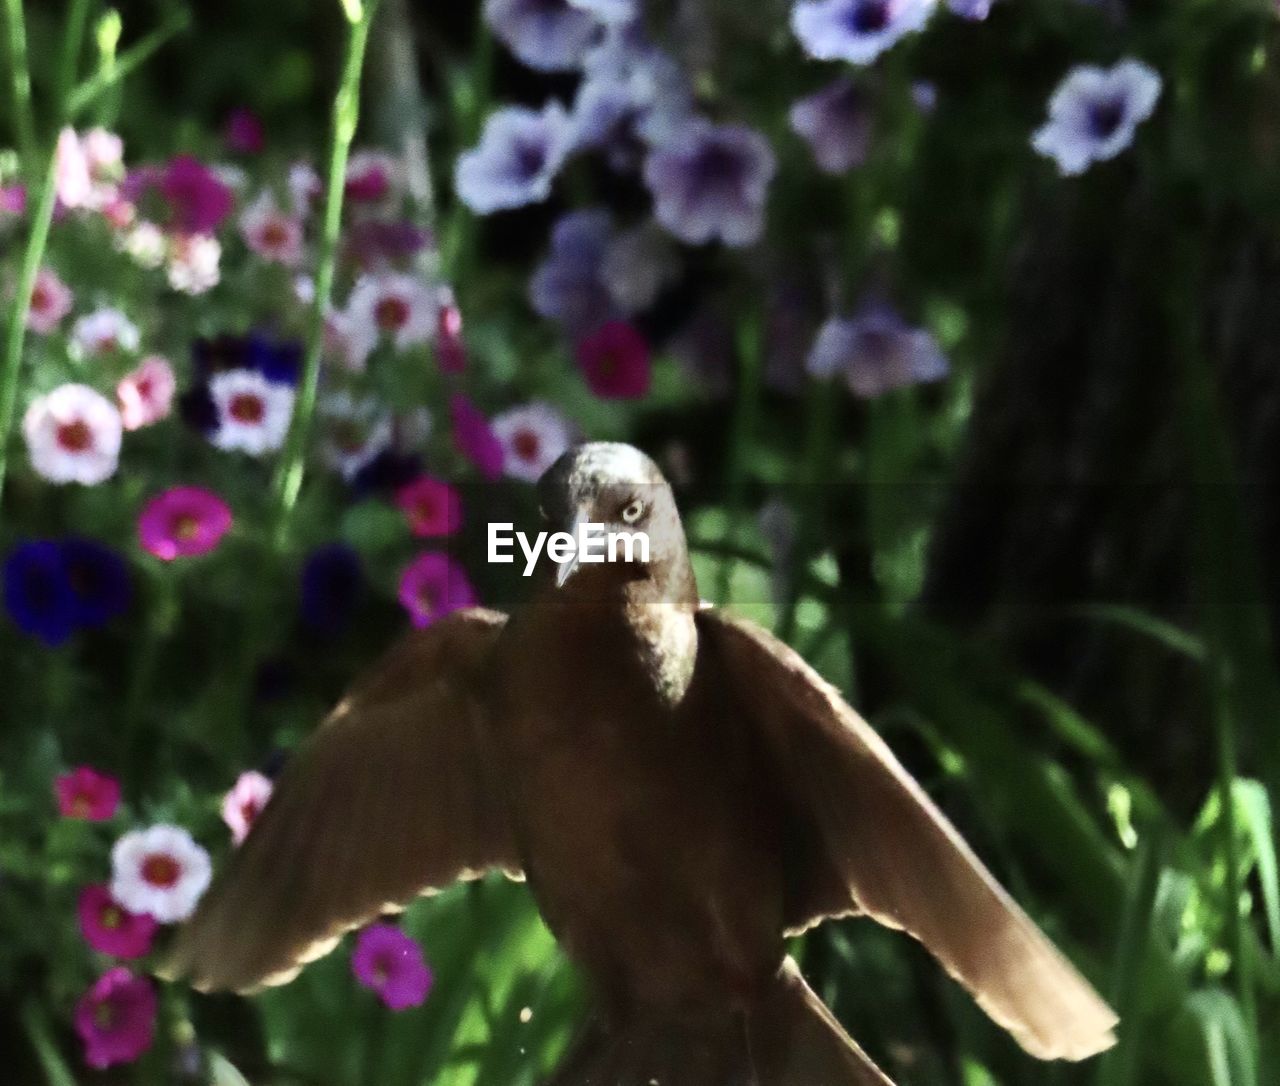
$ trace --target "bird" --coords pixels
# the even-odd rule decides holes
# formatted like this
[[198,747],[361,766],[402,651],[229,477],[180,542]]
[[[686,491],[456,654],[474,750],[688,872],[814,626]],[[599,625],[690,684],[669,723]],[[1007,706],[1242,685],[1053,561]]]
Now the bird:
[[360,680],[288,761],[264,810],[173,942],[161,975],[187,979],[197,990],[250,992],[287,981],[353,930],[427,892],[496,871],[526,882],[544,921],[585,981],[591,1000],[587,1019],[545,1086],[893,1086],[808,985],[787,949],[788,939],[832,918],[861,915],[914,937],[1032,1057],[1079,1061],[1113,1046],[1118,1017],[1004,890],[881,738],[801,656],[762,627],[700,599],[674,492],[652,459],[628,444],[591,441],[564,452],[536,485],[547,525],[573,534],[583,524],[646,537],[648,544],[604,562],[544,553],[527,601],[508,615],[479,607],[458,611],[408,635]]

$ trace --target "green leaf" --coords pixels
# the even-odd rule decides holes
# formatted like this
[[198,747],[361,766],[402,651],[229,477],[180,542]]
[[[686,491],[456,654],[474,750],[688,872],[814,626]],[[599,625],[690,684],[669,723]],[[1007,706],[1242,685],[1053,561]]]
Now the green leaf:
[[1237,1002],[1229,993],[1217,988],[1193,993],[1186,1002],[1186,1009],[1195,1019],[1200,1028],[1213,1086],[1258,1086],[1257,1053],[1254,1039]]

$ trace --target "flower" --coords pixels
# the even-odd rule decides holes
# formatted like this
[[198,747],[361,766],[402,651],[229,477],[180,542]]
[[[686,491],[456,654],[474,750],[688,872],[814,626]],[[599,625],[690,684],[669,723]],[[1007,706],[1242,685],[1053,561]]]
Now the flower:
[[238,845],[242,843],[271,796],[273,789],[272,781],[260,772],[248,771],[241,774],[232,788],[225,796],[221,808],[222,818],[231,831],[234,844]]
[[362,585],[362,576],[359,555],[351,548],[342,544],[332,544],[318,549],[311,554],[304,565],[301,578],[301,617],[306,626],[320,634],[331,637],[341,632],[348,624],[358,603]]
[[260,153],[265,147],[264,129],[261,121],[253,111],[245,107],[237,107],[228,115],[223,132],[223,137],[228,149],[237,154],[252,155]]
[[161,923],[175,923],[189,918],[211,879],[211,863],[207,852],[195,842],[185,829],[167,824],[157,824],[143,830],[132,831],[119,838],[113,847],[111,893],[118,902],[132,912],[149,915]]
[[550,251],[534,271],[529,284],[530,304],[540,316],[558,322],[569,335],[583,335],[619,312],[599,273],[614,231],[610,213],[602,208],[575,210],[561,217],[552,230]]
[[454,445],[458,452],[475,465],[484,479],[492,481],[501,476],[505,457],[503,448],[483,413],[463,394],[454,394],[450,401],[450,415]]
[[477,598],[463,568],[451,556],[436,552],[426,552],[414,559],[402,573],[399,584],[398,598],[409,614],[415,627],[424,628],[453,611],[475,605]]
[[382,335],[390,338],[399,350],[427,343],[435,332],[438,304],[436,294],[418,278],[409,274],[384,273],[362,275],[351,292],[346,311],[348,336],[357,344],[367,345],[365,356]]
[[51,268],[43,267],[38,272],[34,282],[26,324],[30,330],[39,334],[48,334],[54,331],[71,310],[73,303],[72,291]]
[[1129,58],[1108,69],[1091,66],[1078,66],[1072,69],[1055,91],[1049,102],[1049,120],[1034,135],[1032,145],[1037,152],[1056,161],[1060,174],[1067,176],[1082,174],[1092,163],[1113,159],[1132,143],[1138,125],[1151,116],[1161,93],[1161,77],[1145,63]]
[[574,436],[569,423],[556,408],[547,403],[535,401],[506,411],[494,417],[490,425],[504,448],[503,470],[507,476],[529,482],[537,482],[543,474],[573,442]]
[[205,293],[220,283],[220,262],[222,251],[220,242],[213,235],[195,233],[171,235],[167,250],[166,276],[170,286],[175,290],[193,296]]
[[949,363],[933,336],[925,330],[910,327],[895,311],[885,305],[869,305],[851,320],[832,316],[821,328],[806,363],[806,370],[816,378],[828,378],[842,372],[851,391],[861,398],[872,398],[891,390],[914,384],[939,380],[949,373]]
[[839,175],[865,163],[869,151],[874,120],[874,114],[866,94],[848,78],[839,78],[819,91],[794,103],[790,111],[789,118],[792,129],[808,143],[820,169],[829,174]]
[[381,219],[368,218],[356,220],[347,227],[344,238],[344,257],[363,269],[375,270],[408,264],[414,256],[433,244],[434,239],[431,232],[407,220],[386,221]]
[[[310,163],[303,161],[291,163],[288,170],[286,182],[291,209],[305,218],[311,211],[324,192],[323,182],[318,173]],[[351,163],[360,156],[353,156],[348,165],[348,177],[351,177]]]
[[217,427],[210,439],[216,447],[226,450],[239,450],[255,456],[278,450],[283,444],[289,428],[295,394],[293,389],[287,385],[271,381],[256,370],[238,369],[215,374],[209,381],[208,388],[216,413]]
[[167,247],[167,243],[163,232],[159,226],[152,222],[144,220],[137,223],[116,239],[116,247],[127,255],[139,266],[151,270],[158,268],[164,263]]
[[353,972],[360,984],[376,993],[387,1008],[398,1011],[423,1004],[432,986],[433,977],[416,942],[392,924],[376,923],[364,928],[357,938],[351,961]]
[[613,300],[623,313],[633,314],[651,307],[665,288],[677,279],[680,273],[679,257],[672,240],[652,221],[643,223],[619,234],[610,243],[600,266],[599,274]]
[[303,227],[300,219],[279,209],[271,193],[265,191],[241,213],[239,221],[240,232],[249,249],[264,260],[292,268],[296,267],[302,262]]
[[447,536],[456,533],[461,526],[462,510],[461,498],[456,489],[444,481],[424,475],[399,488],[395,496],[396,505],[404,512],[414,535],[423,538]]
[[157,1013],[157,1000],[150,982],[134,975],[123,966],[117,966],[100,977],[78,1002],[75,1013],[75,1028],[84,1043],[86,1063],[97,1069],[134,1061],[152,1045]]
[[776,171],[776,161],[767,141],[760,133],[743,125],[715,125],[697,117],[684,123],[649,154],[644,166],[644,180],[655,200],[655,218],[677,238],[694,245],[718,238],[731,247],[743,247],[757,241],[763,229],[767,189]]
[[82,628],[97,628],[126,611],[132,594],[128,568],[122,558],[109,548],[92,540],[69,538],[60,543],[61,558],[73,600],[73,621]]
[[808,54],[817,60],[844,60],[857,65],[869,64],[906,35],[922,29],[935,9],[938,0],[802,0],[792,9],[791,22],[793,31]]
[[569,0],[486,0],[484,7],[485,19],[497,38],[524,64],[539,71],[549,72],[574,70],[581,67],[584,54],[599,34],[600,24],[593,14]]
[[54,182],[57,199],[64,208],[75,209],[90,206],[93,189],[93,184],[89,168],[89,162],[82,145],[74,130],[65,126],[59,133],[55,151]]
[[113,817],[120,805],[121,789],[117,779],[87,766],[81,766],[56,777],[54,785],[60,816],[89,821],[106,821]]
[[947,0],[947,5],[950,11],[963,18],[975,21],[985,20],[989,14],[994,0]]
[[67,578],[60,547],[53,541],[36,541],[19,546],[10,555],[4,564],[4,591],[6,608],[16,625],[22,630],[39,638],[52,648],[66,642],[75,629],[75,598]]
[[138,328],[118,309],[105,307],[80,317],[73,325],[70,338],[70,350],[73,356],[81,360],[92,357],[99,357],[120,351],[133,352],[138,348],[140,338]]
[[591,13],[603,22],[621,25],[631,24],[640,14],[640,0],[569,0],[570,6]]
[[350,482],[356,474],[392,443],[393,430],[391,417],[378,400],[371,397],[357,398],[343,389],[324,398],[319,406],[324,435],[322,455],[326,463]]
[[119,135],[99,127],[91,130],[81,137],[80,142],[91,177],[96,182],[104,182],[119,179],[123,169],[123,141]]
[[50,482],[95,485],[112,476],[116,470],[122,439],[123,426],[119,411],[110,401],[88,386],[74,383],[62,385],[33,401],[23,417],[23,433],[33,468],[42,477]]
[[367,150],[355,153],[349,159],[345,175],[345,198],[355,203],[376,203],[385,201],[396,194],[400,187],[400,164],[394,156],[384,152]]
[[89,885],[78,895],[77,914],[81,933],[93,950],[122,959],[132,959],[142,957],[150,951],[157,925],[153,917],[130,913],[114,899],[107,884]]
[[571,149],[574,131],[570,117],[559,103],[551,101],[540,111],[518,106],[503,107],[492,113],[486,122],[479,144],[459,157],[455,173],[455,189],[460,200],[476,213],[485,214],[541,202],[549,197],[553,181]]
[[463,324],[461,311],[450,295],[443,299],[438,311],[436,335],[436,357],[441,372],[456,374],[465,371],[467,357],[465,341],[462,334]]
[[630,324],[620,321],[610,321],[579,341],[576,352],[578,363],[592,392],[601,399],[634,399],[642,397],[648,392],[651,380],[650,349],[643,336]]
[[123,426],[126,430],[133,431],[163,420],[170,414],[176,387],[175,375],[168,360],[158,355],[150,355],[143,359],[138,367],[120,380],[115,390]]
[[138,540],[145,551],[168,562],[180,556],[192,556],[205,554],[213,550],[232,525],[232,513],[228,505],[213,492],[197,487],[179,486],[168,489],[148,501],[138,520]]
[[212,235],[231,214],[234,200],[232,189],[213,171],[191,155],[179,155],[171,160],[163,170],[158,180],[160,191],[170,210],[170,229],[180,234],[195,235]]
[[14,183],[6,185],[0,185],[0,215],[7,216],[20,216],[25,213],[27,198],[26,186],[20,183]]
[[245,336],[224,334],[196,340],[193,345],[193,357],[199,378],[208,381],[214,374],[236,370],[253,370],[271,382],[286,385],[296,385],[301,366],[302,348],[299,342],[291,340],[276,341],[260,333],[253,333]]

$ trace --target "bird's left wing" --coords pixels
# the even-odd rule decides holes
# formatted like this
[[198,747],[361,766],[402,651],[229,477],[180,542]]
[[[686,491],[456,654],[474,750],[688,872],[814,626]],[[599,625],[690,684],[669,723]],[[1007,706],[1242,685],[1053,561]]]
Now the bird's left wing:
[[186,976],[197,989],[246,991],[289,980],[302,965],[328,952],[345,932],[425,891],[498,867],[517,877],[520,865],[502,804],[494,789],[480,731],[482,669],[506,616],[477,609],[459,612],[405,638],[357,685],[291,759],[264,810],[177,939],[161,973],[170,977]]
[[716,651],[744,711],[760,733],[761,743],[796,817],[797,833],[788,848],[804,857],[805,871],[792,873],[788,922],[799,929],[832,915],[856,911],[915,936],[1030,1053],[1044,1059],[1082,1059],[1112,1046],[1116,1015],[1007,894],[875,732],[797,653],[756,625],[711,608],[699,612],[700,651]]

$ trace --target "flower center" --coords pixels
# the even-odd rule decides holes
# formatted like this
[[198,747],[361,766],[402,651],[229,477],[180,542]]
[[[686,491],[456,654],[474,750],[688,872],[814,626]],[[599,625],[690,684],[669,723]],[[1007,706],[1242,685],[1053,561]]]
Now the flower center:
[[73,816],[80,818],[86,818],[92,811],[92,805],[88,797],[83,794],[78,794],[71,803],[71,809]]
[[529,139],[518,141],[514,151],[518,176],[525,180],[531,180],[540,174],[544,168],[548,155],[548,149],[544,142]]
[[391,975],[391,969],[390,964],[385,957],[380,957],[374,961],[372,972],[374,981],[376,986],[381,987],[385,986],[389,980]]
[[123,921],[123,914],[120,908],[115,905],[108,905],[102,912],[100,916],[100,922],[103,927],[109,930],[114,930],[120,927]]
[[736,192],[744,181],[745,165],[742,157],[731,148],[716,141],[704,146],[694,160],[692,174],[695,180],[693,191],[706,190],[721,192],[727,189]]
[[261,807],[257,801],[251,800],[247,800],[241,804],[241,816],[246,825],[251,825],[260,813]]
[[1092,103],[1089,112],[1089,123],[1092,133],[1100,140],[1109,139],[1118,129],[1124,120],[1126,113],[1126,104],[1120,96]]
[[867,34],[882,31],[890,24],[890,3],[886,0],[861,0],[855,3],[849,14],[849,24],[853,32]]
[[104,1031],[112,1029],[116,1023],[116,1015],[114,1006],[110,1003],[105,1001],[98,1004],[95,1008],[93,1014],[94,1023],[99,1029]]
[[437,607],[437,599],[435,590],[433,586],[425,585],[418,590],[417,600],[425,613],[433,613]]
[[58,425],[56,433],[56,441],[61,448],[71,453],[81,453],[90,449],[93,444],[93,433],[88,424],[80,419]]
[[540,447],[540,440],[537,434],[530,430],[525,429],[515,432],[512,441],[513,448],[518,458],[522,460],[531,461],[537,458]]
[[98,353],[107,353],[115,351],[118,345],[117,337],[113,334],[104,334],[96,340],[95,348]]
[[141,866],[141,873],[144,880],[153,886],[163,889],[169,889],[176,884],[181,874],[181,865],[172,857],[163,853],[153,853],[145,857]]
[[174,537],[182,542],[190,542],[198,536],[200,531],[200,520],[191,513],[184,513],[178,515],[173,521],[171,530]]
[[289,232],[283,223],[276,221],[270,221],[263,227],[261,238],[264,245],[269,248],[282,248],[289,242]]
[[51,306],[52,300],[50,293],[46,287],[42,284],[37,284],[32,291],[30,307],[33,311],[40,312]]
[[229,403],[228,412],[232,419],[240,423],[248,425],[255,425],[261,423],[266,413],[265,405],[260,395],[249,393],[242,393],[234,396]]
[[393,296],[380,300],[375,307],[374,314],[375,321],[380,328],[385,331],[394,331],[400,329],[407,323],[410,311],[408,304],[401,298]]

